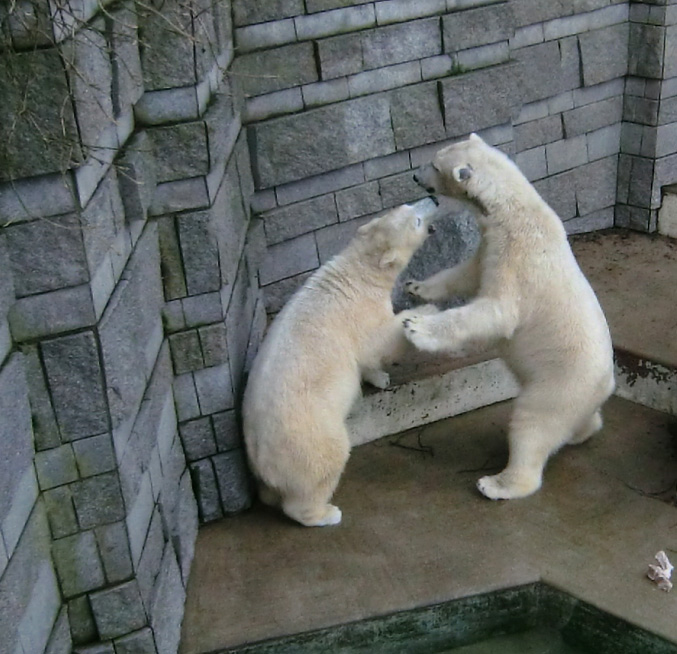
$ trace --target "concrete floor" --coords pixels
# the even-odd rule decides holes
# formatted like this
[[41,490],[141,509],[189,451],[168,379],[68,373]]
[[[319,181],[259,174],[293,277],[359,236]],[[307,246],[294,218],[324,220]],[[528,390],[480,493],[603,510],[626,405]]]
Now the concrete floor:
[[[309,530],[260,505],[246,513],[200,529],[189,586],[181,650],[183,654],[202,654],[235,645],[323,627],[540,580],[677,643],[674,595],[657,590],[644,574],[660,548],[677,560],[677,510],[674,505],[677,476],[677,419],[616,397],[606,404],[604,430],[584,445],[565,448],[550,461],[541,492],[523,500],[490,503],[475,490],[475,479],[489,471],[499,471],[506,459],[505,431],[511,403],[498,404],[355,448],[334,500],[345,512],[341,526]],[[669,241],[613,233],[577,239],[576,252],[607,313],[616,344],[673,366],[677,365],[677,344],[674,337],[677,318],[677,261]]]

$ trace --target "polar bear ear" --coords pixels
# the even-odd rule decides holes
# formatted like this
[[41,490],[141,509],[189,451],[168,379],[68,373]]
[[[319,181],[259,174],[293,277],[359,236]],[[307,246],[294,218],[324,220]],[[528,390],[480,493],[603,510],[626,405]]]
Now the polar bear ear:
[[372,226],[372,222],[370,222],[360,226],[357,230],[357,234],[363,235],[367,233],[371,230]]
[[392,249],[386,251],[381,257],[379,261],[379,267],[383,269],[387,268],[394,264],[397,260],[397,254],[396,250]]
[[477,134],[473,132],[473,133],[470,134],[469,139],[471,141],[482,143],[484,142],[482,138]]
[[468,164],[464,166],[457,166],[453,168],[452,172],[454,179],[458,182],[466,181],[471,178],[474,172],[472,167]]

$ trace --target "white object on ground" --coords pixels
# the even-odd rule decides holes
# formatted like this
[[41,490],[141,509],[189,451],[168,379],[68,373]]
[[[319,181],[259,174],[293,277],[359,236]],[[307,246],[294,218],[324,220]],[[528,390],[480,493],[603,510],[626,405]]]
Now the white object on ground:
[[647,574],[648,578],[656,583],[659,589],[669,592],[672,588],[673,585],[670,579],[674,567],[669,560],[665,552],[661,550],[655,556],[655,560],[657,561],[657,565],[650,564]]

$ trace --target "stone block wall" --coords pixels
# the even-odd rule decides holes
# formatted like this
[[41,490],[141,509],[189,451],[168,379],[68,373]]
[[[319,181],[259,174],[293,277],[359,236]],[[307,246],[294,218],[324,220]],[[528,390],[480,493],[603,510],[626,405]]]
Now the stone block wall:
[[242,94],[230,75],[233,58],[231,7],[227,0],[171,0],[161,3],[71,0],[9,3],[0,12],[0,343],[0,654],[170,654],[177,651],[186,587],[199,520],[208,521],[248,507],[251,497],[236,411],[244,376],[266,323],[256,275],[265,249],[262,226],[251,218],[249,199],[253,192],[249,152],[241,124]]
[[[275,314],[298,285],[348,240],[359,224],[378,211],[423,196],[412,180],[412,172],[443,146],[474,131],[509,154],[561,217],[569,234],[619,225],[652,231],[661,187],[677,177],[672,165],[677,142],[669,137],[672,121],[665,98],[670,91],[673,8],[670,2],[630,2],[594,0],[545,3],[532,0],[426,0],[422,2],[343,0],[254,3],[234,2],[235,39],[238,52],[233,74],[240,77],[246,98],[244,115],[249,137],[256,190],[252,206],[264,222],[268,253],[260,274],[268,311]],[[454,257],[462,257],[475,242],[469,220],[454,235],[463,242]],[[429,261],[428,272],[450,261]]]

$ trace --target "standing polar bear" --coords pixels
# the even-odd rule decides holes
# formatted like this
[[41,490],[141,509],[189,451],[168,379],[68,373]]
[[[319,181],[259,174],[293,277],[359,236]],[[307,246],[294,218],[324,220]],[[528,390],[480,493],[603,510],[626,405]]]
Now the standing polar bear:
[[421,350],[461,354],[468,348],[496,346],[521,385],[509,428],[509,462],[501,473],[480,478],[477,488],[490,499],[525,498],[541,487],[543,470],[549,456],[566,443],[581,443],[602,427],[601,406],[614,390],[612,343],[605,317],[595,295],[572,254],[562,222],[508,157],[473,134],[470,138],[440,150],[429,165],[422,168],[414,179],[430,192],[469,201],[475,207],[482,237],[479,249],[472,258],[422,281],[408,281],[406,290],[427,301],[438,301],[453,296],[474,296],[467,305],[432,315],[416,315],[404,321],[406,336]]
[[433,228],[428,222],[437,208],[428,198],[414,206],[403,205],[363,225],[346,249],[318,270],[292,298],[273,322],[252,367],[243,401],[243,423],[246,448],[262,501],[281,508],[289,517],[306,526],[338,525],[342,515],[339,508],[329,503],[349,456],[350,444],[345,419],[359,392],[361,377],[379,388],[386,388],[390,379],[382,367],[385,361],[396,358],[407,345],[402,326],[403,313],[394,316],[390,295],[397,277]]

